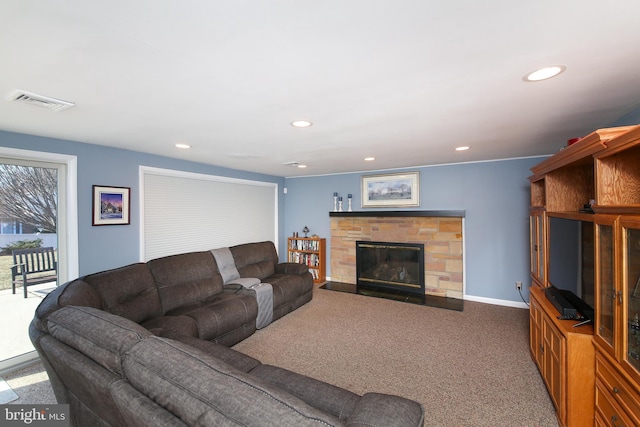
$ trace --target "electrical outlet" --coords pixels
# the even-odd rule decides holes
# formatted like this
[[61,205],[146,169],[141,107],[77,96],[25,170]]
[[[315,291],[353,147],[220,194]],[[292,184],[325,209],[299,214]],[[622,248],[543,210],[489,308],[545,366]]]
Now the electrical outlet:
[[515,282],[516,288],[517,290],[521,290],[522,288],[522,283],[521,281],[517,281]]

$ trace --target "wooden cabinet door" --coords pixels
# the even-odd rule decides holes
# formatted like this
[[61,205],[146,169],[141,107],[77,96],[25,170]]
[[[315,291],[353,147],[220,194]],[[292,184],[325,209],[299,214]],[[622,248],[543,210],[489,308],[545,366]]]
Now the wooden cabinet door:
[[615,346],[618,329],[616,319],[620,314],[620,300],[621,290],[619,290],[618,264],[616,260],[617,232],[617,216],[597,215],[594,222],[596,235],[595,244],[596,281],[595,300],[595,317],[594,337],[603,349],[615,357]]
[[563,425],[565,424],[564,386],[565,386],[562,375],[563,371],[563,347],[564,339],[560,333],[547,316],[543,316],[543,377],[548,387],[549,392]]
[[531,355],[542,374],[543,364],[543,354],[542,331],[542,313],[540,307],[535,299],[531,299],[530,314],[530,347]]
[[623,266],[622,270],[623,276],[622,302],[623,311],[618,323],[620,330],[619,336],[621,342],[619,356],[622,361],[621,365],[636,383],[640,382],[640,217],[621,219],[621,236],[623,252]]

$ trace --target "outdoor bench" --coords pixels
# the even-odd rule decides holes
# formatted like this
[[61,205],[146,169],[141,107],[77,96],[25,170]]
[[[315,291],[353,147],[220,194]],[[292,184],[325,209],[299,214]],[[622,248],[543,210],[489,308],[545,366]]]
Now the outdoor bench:
[[12,277],[12,293],[16,294],[16,285],[22,284],[24,292],[24,298],[27,298],[27,286],[57,281],[57,262],[55,258],[55,249],[52,247],[39,248],[18,249],[12,250],[13,260],[13,266],[11,267]]

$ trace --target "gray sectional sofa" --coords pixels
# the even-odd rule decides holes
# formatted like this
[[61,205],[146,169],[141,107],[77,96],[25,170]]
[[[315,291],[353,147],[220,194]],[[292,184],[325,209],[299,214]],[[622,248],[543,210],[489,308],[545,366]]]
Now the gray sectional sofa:
[[257,327],[263,327],[312,300],[313,280],[305,265],[279,262],[273,242],[258,242],[220,249],[169,256],[85,276],[62,285],[49,294],[38,307],[29,329],[30,337],[48,373],[58,402],[70,404],[72,425],[77,426],[368,426],[422,426],[425,412],[420,404],[402,397],[373,393],[360,396],[343,389],[275,366],[266,365],[229,347],[256,332]]

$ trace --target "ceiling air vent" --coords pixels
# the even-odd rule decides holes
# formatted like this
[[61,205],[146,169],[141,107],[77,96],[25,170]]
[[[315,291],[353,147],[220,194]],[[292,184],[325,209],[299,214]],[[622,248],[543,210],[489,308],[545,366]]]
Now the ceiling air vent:
[[9,100],[16,101],[52,110],[58,112],[75,106],[74,103],[62,100],[40,95],[21,90],[16,90],[9,98]]
[[288,162],[282,163],[282,165],[293,167],[297,167],[301,164],[299,162],[295,161],[292,161]]

